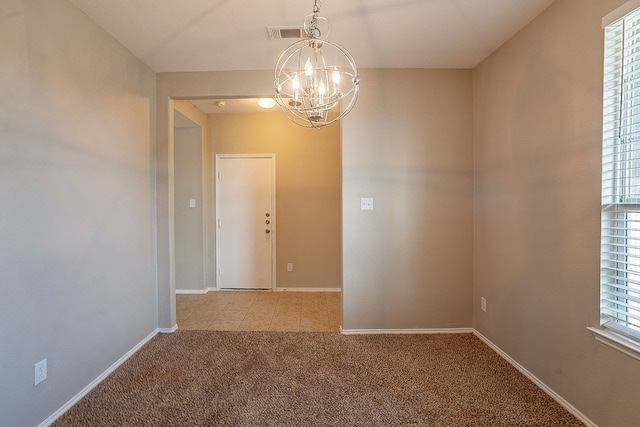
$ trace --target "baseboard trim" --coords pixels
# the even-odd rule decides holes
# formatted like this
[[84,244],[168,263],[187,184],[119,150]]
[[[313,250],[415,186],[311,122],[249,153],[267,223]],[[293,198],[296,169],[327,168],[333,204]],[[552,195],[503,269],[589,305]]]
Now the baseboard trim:
[[[340,292],[343,290],[340,288],[313,288],[281,287],[271,289],[266,289],[262,291],[285,292]],[[210,292],[216,292],[220,290],[214,287],[210,287],[204,290],[200,289],[176,289],[175,293],[178,295],[199,295],[206,294]],[[237,289],[240,291],[252,290],[250,289]],[[229,289],[230,291],[233,289]]]
[[139,350],[140,348],[155,336],[156,336],[161,329],[156,329],[114,363],[106,370],[84,388],[82,390],[46,419],[37,426],[40,427],[48,427],[101,382],[123,363]]
[[172,333],[179,329],[177,324],[176,324],[171,328],[158,328],[157,331],[159,333]]
[[208,293],[209,289],[202,290],[194,289],[193,290],[187,289],[176,289],[175,293],[177,294],[188,295],[193,295],[204,294]]
[[478,331],[474,329],[472,333],[476,336],[508,362],[551,397],[559,404],[576,417],[588,427],[597,427],[597,425],[589,419],[571,404],[520,364],[505,352]]
[[473,333],[473,328],[441,328],[419,329],[343,329],[341,325],[340,330],[341,334],[346,335],[363,335],[386,334],[458,334]]

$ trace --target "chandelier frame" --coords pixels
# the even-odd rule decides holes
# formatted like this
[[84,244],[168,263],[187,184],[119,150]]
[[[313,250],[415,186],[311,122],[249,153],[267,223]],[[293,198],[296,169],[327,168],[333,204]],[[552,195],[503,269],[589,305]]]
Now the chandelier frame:
[[[274,77],[275,99],[288,119],[301,126],[311,128],[319,128],[340,120],[353,108],[357,99],[360,81],[355,60],[347,49],[336,43],[326,40],[331,28],[328,19],[318,16],[320,8],[317,0],[315,0],[314,13],[307,16],[304,22],[305,38],[294,43],[282,52],[276,64]],[[327,23],[329,30],[323,35],[318,25],[318,21]],[[329,50],[331,59],[337,62],[333,65],[327,65],[326,54]]]

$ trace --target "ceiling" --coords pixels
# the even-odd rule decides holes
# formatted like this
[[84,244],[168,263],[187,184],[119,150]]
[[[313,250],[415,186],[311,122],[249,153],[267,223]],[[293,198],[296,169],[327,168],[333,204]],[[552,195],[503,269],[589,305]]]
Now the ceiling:
[[[264,70],[273,68],[280,52],[292,43],[291,39],[269,40],[266,26],[301,26],[303,19],[313,11],[313,0],[107,0],[70,0],[156,72],[237,70]],[[351,52],[360,68],[473,68],[550,5],[552,0],[322,0],[320,15],[329,19],[333,26],[329,40],[343,45]]]
[[281,111],[277,104],[270,109],[266,109],[258,106],[258,98],[243,98],[241,99],[194,99],[190,100],[191,103],[206,114],[232,114],[252,112],[264,112]]

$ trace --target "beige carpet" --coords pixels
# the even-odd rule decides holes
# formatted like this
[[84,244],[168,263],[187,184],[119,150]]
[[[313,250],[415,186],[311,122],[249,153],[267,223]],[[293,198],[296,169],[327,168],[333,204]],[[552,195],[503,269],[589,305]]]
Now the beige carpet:
[[402,335],[346,336],[335,333],[177,331],[155,337],[58,420],[53,426],[440,426],[582,426],[580,422],[473,335]]

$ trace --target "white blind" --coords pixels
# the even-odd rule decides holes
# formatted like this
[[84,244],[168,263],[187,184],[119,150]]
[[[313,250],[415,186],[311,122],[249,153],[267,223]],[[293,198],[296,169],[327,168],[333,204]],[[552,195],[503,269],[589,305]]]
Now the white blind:
[[602,183],[601,278],[601,322],[604,327],[613,329],[635,339],[640,339],[640,8],[605,27]]

